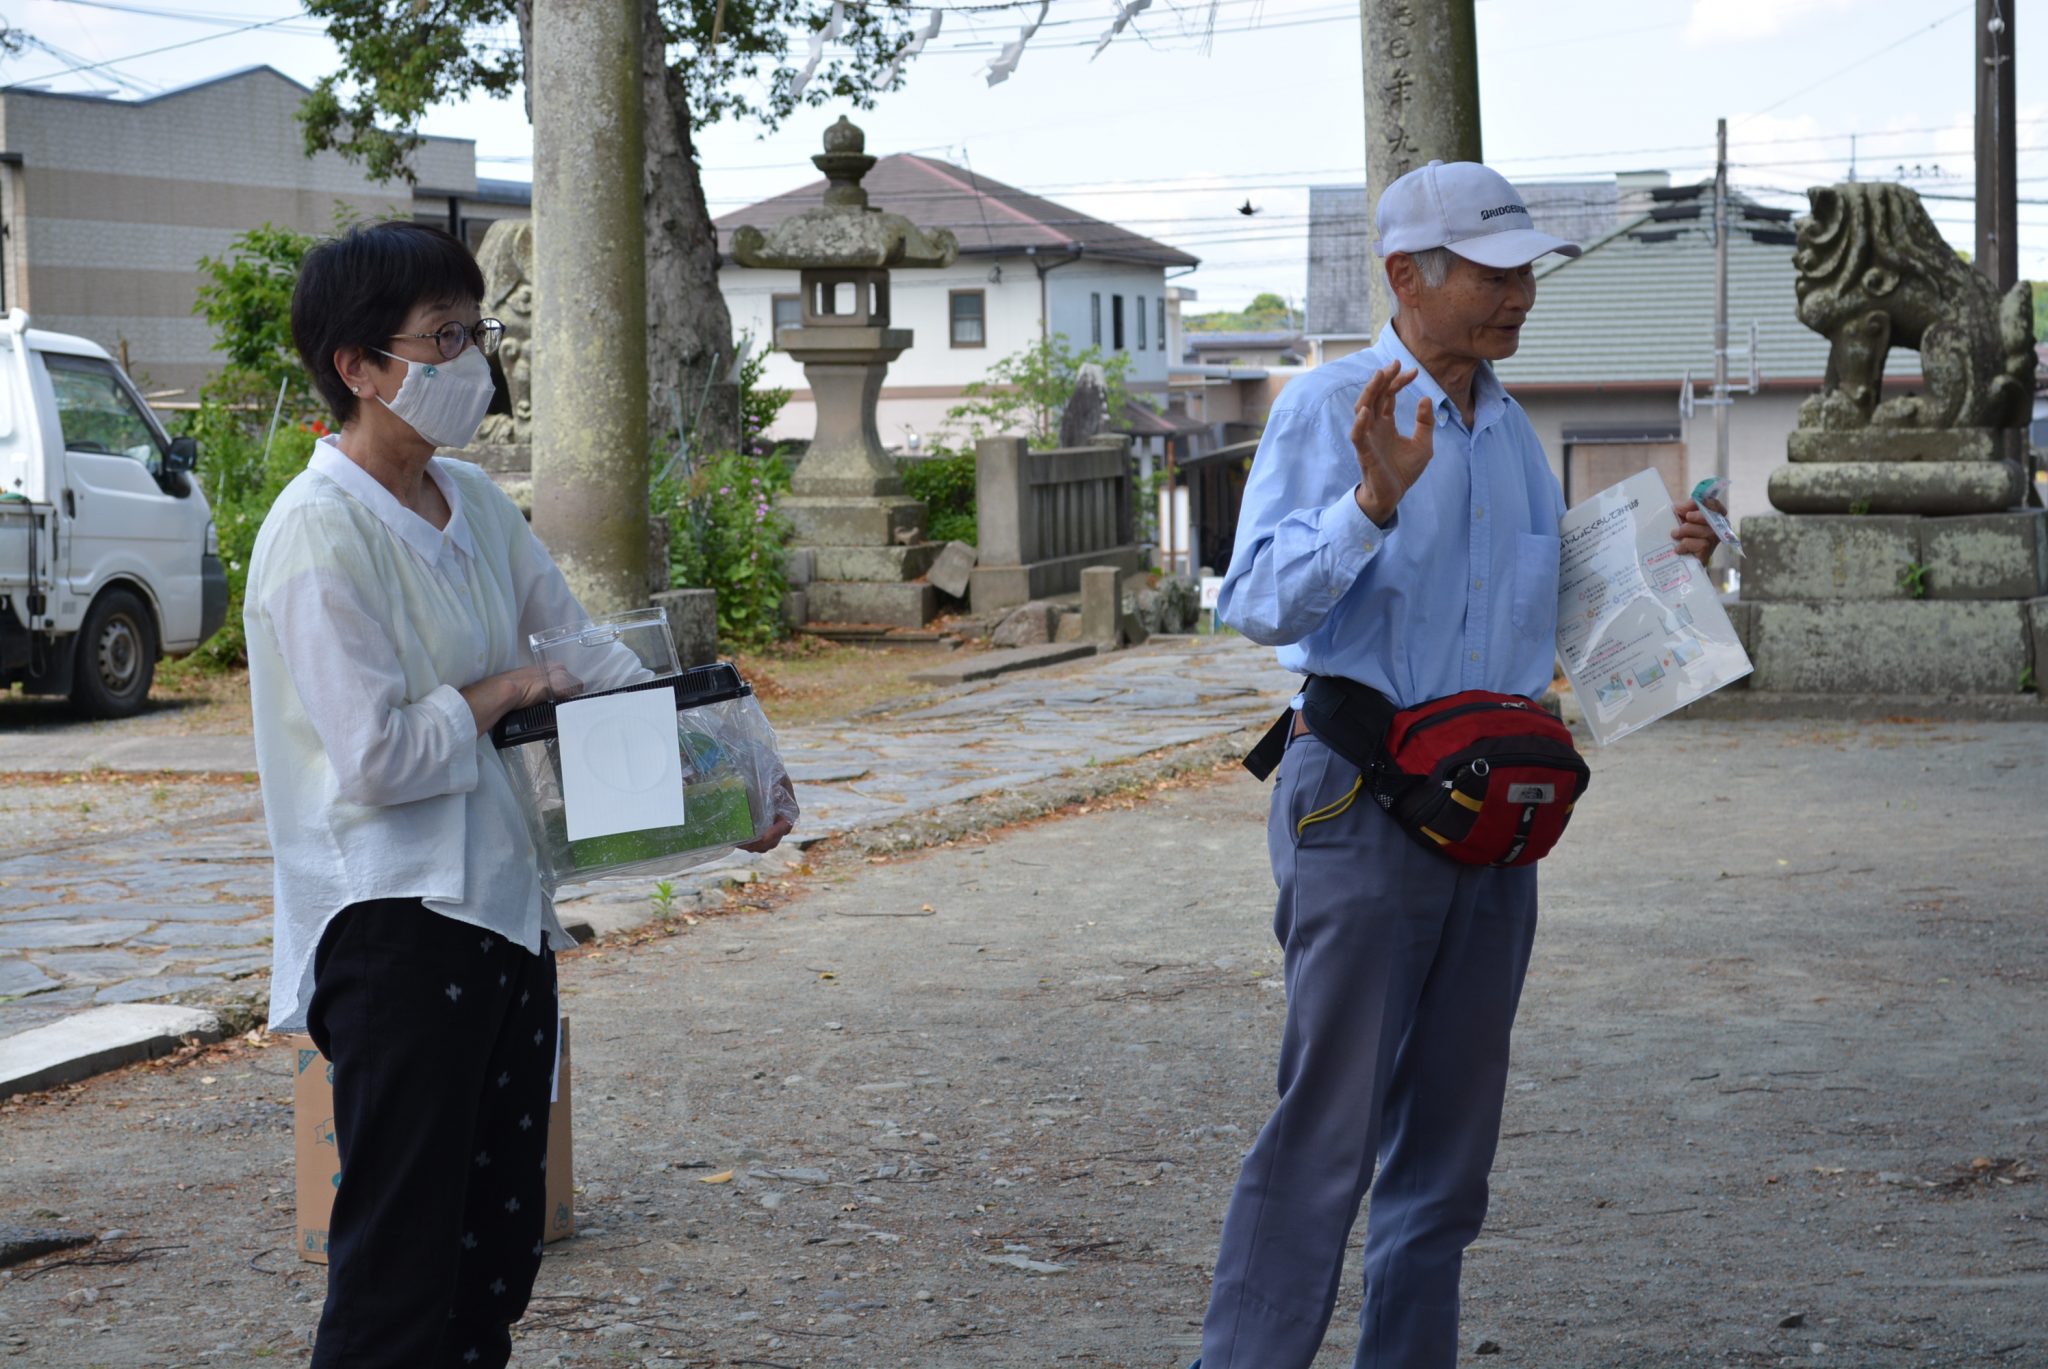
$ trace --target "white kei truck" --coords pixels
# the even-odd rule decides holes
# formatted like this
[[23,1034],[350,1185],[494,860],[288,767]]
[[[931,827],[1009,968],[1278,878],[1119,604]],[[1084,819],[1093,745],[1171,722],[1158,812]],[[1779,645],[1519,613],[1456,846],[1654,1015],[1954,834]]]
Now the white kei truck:
[[104,718],[128,716],[144,706],[159,658],[192,652],[222,625],[229,593],[209,503],[195,480],[196,442],[169,437],[136,388],[104,349],[83,338],[30,329],[28,315],[17,307],[0,320],[0,689],[19,683],[26,693],[68,695],[79,713]]

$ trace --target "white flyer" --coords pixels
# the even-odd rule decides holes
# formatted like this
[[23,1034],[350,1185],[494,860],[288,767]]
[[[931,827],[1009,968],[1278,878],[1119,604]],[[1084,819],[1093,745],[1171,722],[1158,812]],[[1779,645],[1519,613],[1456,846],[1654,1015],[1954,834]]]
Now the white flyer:
[[1753,668],[1703,566],[1678,550],[1669,533],[1677,523],[1668,492],[1656,471],[1647,469],[1569,509],[1559,524],[1562,544],[1558,606],[1558,653],[1596,741],[1604,746],[1750,673]]
[[567,701],[555,706],[567,833],[571,841],[686,823],[685,800],[674,694],[669,689],[652,689]]

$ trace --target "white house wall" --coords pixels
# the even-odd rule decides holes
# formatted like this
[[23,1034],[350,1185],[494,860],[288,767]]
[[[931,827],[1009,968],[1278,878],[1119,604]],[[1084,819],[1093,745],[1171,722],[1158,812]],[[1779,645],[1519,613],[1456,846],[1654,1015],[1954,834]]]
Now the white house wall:
[[[960,440],[961,434],[948,432],[947,410],[960,403],[963,387],[985,378],[991,364],[1040,342],[1040,279],[1029,257],[1005,259],[972,258],[945,269],[900,271],[891,275],[891,326],[913,330],[914,342],[890,367],[878,406],[878,428],[885,444],[899,448],[915,432],[922,444]],[[1089,346],[1089,295],[1103,294],[1105,351],[1109,341],[1109,296],[1123,292],[1130,310],[1141,294],[1147,303],[1146,350],[1125,349],[1134,355],[1129,378],[1133,388],[1164,392],[1168,354],[1157,334],[1157,302],[1164,293],[1163,268],[1101,266],[1085,261],[1049,271],[1045,283],[1053,333],[1065,333],[1074,348]],[[772,340],[772,297],[800,293],[798,272],[759,270],[726,264],[719,278],[736,335],[751,334],[758,349]],[[768,435],[774,438],[807,439],[815,432],[816,414],[801,365],[779,351],[768,358],[761,383],[790,390],[793,396]],[[986,344],[977,348],[950,346],[949,297],[956,290],[983,290]],[[1126,344],[1136,343],[1135,320],[1127,313]]]

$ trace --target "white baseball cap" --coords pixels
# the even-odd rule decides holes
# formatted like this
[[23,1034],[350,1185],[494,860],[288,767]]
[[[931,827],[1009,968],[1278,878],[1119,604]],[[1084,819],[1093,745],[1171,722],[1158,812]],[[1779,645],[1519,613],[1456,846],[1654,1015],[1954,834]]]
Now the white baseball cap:
[[1441,247],[1481,265],[1498,268],[1520,267],[1551,251],[1578,258],[1581,246],[1536,230],[1520,195],[1502,175],[1480,163],[1435,161],[1403,175],[1384,189],[1377,206],[1378,254],[1413,253]]

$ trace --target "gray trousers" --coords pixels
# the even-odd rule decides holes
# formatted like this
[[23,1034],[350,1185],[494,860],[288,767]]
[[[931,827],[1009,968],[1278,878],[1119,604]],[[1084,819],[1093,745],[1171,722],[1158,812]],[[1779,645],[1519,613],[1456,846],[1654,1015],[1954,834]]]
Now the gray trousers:
[[1337,1294],[1347,1240],[1369,1187],[1371,1195],[1357,1369],[1447,1369],[1457,1361],[1461,1255],[1483,1226],[1509,1062],[1509,1038],[1536,928],[1535,870],[1468,867],[1423,850],[1357,786],[1360,771],[1312,736],[1301,736],[1285,752],[1269,819],[1269,854],[1278,889],[1275,934],[1283,948],[1287,1010],[1278,1071],[1279,1102],[1246,1158],[1228,1210],[1203,1334],[1202,1369],[1308,1369],[1322,1342]]

